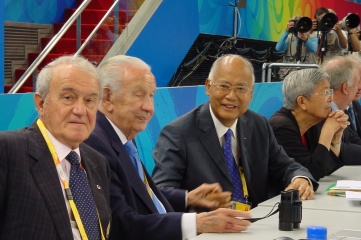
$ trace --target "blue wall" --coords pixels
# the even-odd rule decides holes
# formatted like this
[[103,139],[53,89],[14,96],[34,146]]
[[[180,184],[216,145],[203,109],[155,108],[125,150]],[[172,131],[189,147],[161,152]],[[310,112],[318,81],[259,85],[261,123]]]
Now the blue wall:
[[5,6],[4,4],[5,12],[5,21],[21,22],[32,23],[47,24],[51,24],[55,22],[59,22],[63,21],[63,13],[65,8],[69,8],[75,6],[75,0],[5,0]]
[[[195,86],[191,87],[163,88],[158,88],[155,97],[155,113],[144,132],[139,133],[136,139],[137,145],[142,159],[145,164],[148,171],[152,172],[154,164],[151,154],[158,137],[159,133],[163,126],[197,106],[208,101],[208,96],[206,95],[204,86]],[[0,112],[4,113],[0,119],[0,131],[7,130],[15,130],[30,125],[38,117],[33,100],[33,94],[2,94],[0,97]],[[260,113],[267,117],[269,117],[282,106],[281,91],[281,83],[256,83],[253,95],[253,99],[250,104],[250,109]]]
[[154,74],[157,80],[157,86],[166,86],[181,62],[196,39],[199,33],[199,27],[197,1],[193,0],[184,0],[180,1],[168,0],[164,0],[138,37],[132,45],[126,54],[129,55],[139,57],[151,65]]

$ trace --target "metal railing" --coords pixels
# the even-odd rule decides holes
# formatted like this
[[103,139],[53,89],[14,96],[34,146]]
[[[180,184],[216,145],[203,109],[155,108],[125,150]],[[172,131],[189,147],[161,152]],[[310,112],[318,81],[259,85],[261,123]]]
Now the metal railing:
[[[101,26],[109,16],[112,11],[114,10],[114,36],[115,36],[117,36],[119,31],[119,18],[118,14],[119,4],[118,6],[119,0],[114,0],[114,2],[112,5],[103,17],[96,26],[83,43],[78,49],[74,55],[81,55],[82,52],[87,45],[91,40],[92,38],[99,29]],[[114,37],[113,40],[113,42],[117,39]]]
[[[71,16],[68,20],[62,27],[56,35],[54,36],[35,60],[29,67],[21,77],[14,85],[9,91],[8,93],[16,93],[22,86],[26,81],[36,70],[40,64],[54,47],[62,37],[75,21],[76,20],[81,21],[80,15],[89,4],[92,0],[84,0],[82,3]],[[77,24],[77,28],[79,24]]]
[[[319,68],[319,65],[315,64],[309,64],[291,63],[264,63],[262,66],[262,81],[260,82],[271,82],[271,78],[272,68],[276,67],[279,68],[285,67],[286,68]],[[267,80],[266,77],[266,72],[267,74]]]

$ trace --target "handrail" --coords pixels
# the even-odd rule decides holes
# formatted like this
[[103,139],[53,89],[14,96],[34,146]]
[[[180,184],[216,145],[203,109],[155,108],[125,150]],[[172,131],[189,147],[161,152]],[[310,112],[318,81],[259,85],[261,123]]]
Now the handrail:
[[60,39],[71,26],[74,22],[89,4],[92,0],[84,0],[82,3],[76,10],[68,20],[59,31],[50,41],[44,49],[35,60],[29,67],[22,76],[14,85],[9,91],[8,93],[12,94],[17,92],[25,82],[30,75],[35,71],[40,64],[48,54],[58,42]]
[[[113,4],[108,10],[96,26],[83,43],[79,48],[75,54],[74,54],[75,56],[80,55],[83,50],[85,47],[89,42],[95,33],[99,30],[100,26],[104,23],[105,20],[108,16],[111,11],[113,11],[113,8],[118,5],[119,0],[114,0],[114,2]],[[116,23],[118,25],[118,20],[116,19],[114,24],[114,28]],[[117,27],[118,30],[118,26]],[[116,34],[115,32],[114,34]]]
[[[268,65],[267,82],[271,82],[271,73],[270,69],[272,69],[272,67],[283,67],[300,68],[319,68],[319,65],[315,64],[309,64],[291,63],[272,63]],[[263,66],[267,67],[266,65]]]

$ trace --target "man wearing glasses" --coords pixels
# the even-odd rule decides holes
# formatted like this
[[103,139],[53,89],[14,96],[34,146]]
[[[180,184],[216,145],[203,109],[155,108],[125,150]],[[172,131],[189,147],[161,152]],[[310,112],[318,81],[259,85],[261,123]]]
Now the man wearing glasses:
[[225,55],[218,58],[212,65],[206,84],[206,93],[209,97],[209,102],[197,107],[188,113],[164,127],[161,132],[152,155],[156,162],[152,177],[159,187],[170,187],[191,190],[203,183],[219,183],[224,191],[231,191],[236,209],[249,209],[286,189],[298,189],[302,200],[311,199],[314,193],[312,188],[317,189],[318,184],[314,181],[309,171],[289,157],[275,139],[271,128],[266,118],[248,109],[252,96],[255,79],[252,64],[246,59],[238,55]]
[[289,74],[283,81],[282,89],[283,101],[283,107],[273,114],[269,120],[278,143],[284,148],[287,154],[308,169],[316,181],[328,175],[329,175],[344,165],[343,157],[340,153],[341,140],[345,128],[349,126],[348,117],[342,110],[332,111],[331,106],[333,98],[333,89],[330,88],[329,77],[326,73],[318,69],[310,68],[295,71]]

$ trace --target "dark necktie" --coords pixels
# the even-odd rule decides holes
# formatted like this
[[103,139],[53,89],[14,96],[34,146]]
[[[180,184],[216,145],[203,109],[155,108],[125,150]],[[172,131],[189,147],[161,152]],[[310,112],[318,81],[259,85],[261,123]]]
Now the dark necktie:
[[96,207],[91,190],[86,174],[84,170],[80,165],[79,159],[77,154],[75,151],[71,151],[66,158],[70,163],[71,165],[69,183],[70,189],[72,193],[75,204],[79,212],[80,217],[89,240],[99,240],[100,238],[99,224],[96,209]]
[[159,213],[164,214],[162,213],[166,213],[166,212],[160,201],[154,193],[150,187],[146,178],[140,159],[139,154],[136,147],[135,146],[132,141],[127,141],[125,145],[124,146],[136,169],[137,169],[139,176],[142,180],[145,185],[150,196]]
[[230,129],[229,128],[225,135],[225,142],[223,146],[223,150],[226,163],[234,188],[233,194],[233,200],[238,201],[239,201],[243,200],[242,181],[241,183],[240,173],[237,165],[234,159],[234,157],[232,151],[232,146],[231,142],[232,134],[232,130]]
[[346,114],[349,116],[349,120],[351,124],[351,128],[355,131],[357,131],[357,128],[355,116],[352,104],[348,107],[349,108],[345,110]]

